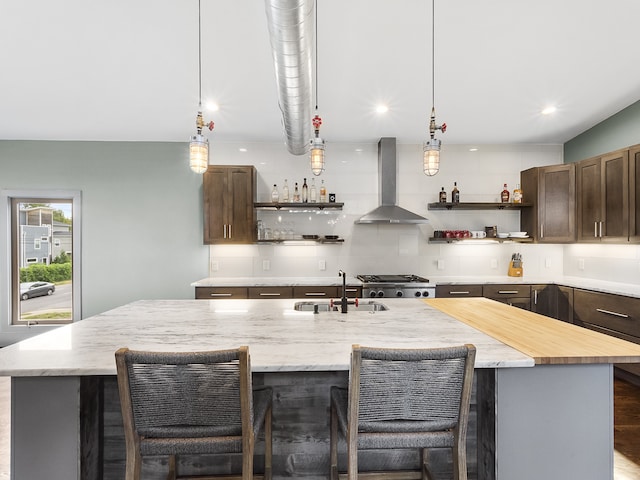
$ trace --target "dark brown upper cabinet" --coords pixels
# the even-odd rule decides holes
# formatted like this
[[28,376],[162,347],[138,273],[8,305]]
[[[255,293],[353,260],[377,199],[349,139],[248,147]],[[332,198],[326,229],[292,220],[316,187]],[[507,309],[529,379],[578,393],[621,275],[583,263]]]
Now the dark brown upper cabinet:
[[534,206],[521,209],[521,230],[526,232],[538,243],[570,243],[576,240],[575,223],[575,164],[565,164],[542,167],[536,167],[521,172],[521,184],[523,191],[523,202]]
[[256,235],[255,231],[256,219],[254,204],[256,193],[256,170],[254,166],[209,166],[203,177],[204,213],[204,244],[250,244],[256,242]]
[[629,205],[630,209],[629,216],[629,240],[636,243],[640,242],[640,144],[629,148]]
[[577,216],[578,242],[629,242],[629,149],[623,149],[601,156],[577,162],[576,167],[577,201]]

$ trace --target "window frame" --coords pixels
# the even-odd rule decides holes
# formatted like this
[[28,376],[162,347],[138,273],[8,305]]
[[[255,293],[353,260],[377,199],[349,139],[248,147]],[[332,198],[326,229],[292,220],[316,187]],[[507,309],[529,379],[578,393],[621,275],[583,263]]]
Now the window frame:
[[[35,322],[16,321],[19,312],[20,292],[18,263],[13,257],[13,243],[20,240],[14,237],[13,222],[17,222],[17,213],[13,212],[12,206],[16,200],[22,203],[56,203],[67,202],[71,203],[73,215],[72,244],[72,316],[71,323],[78,321],[82,318],[81,301],[82,296],[81,273],[82,254],[81,247],[82,216],[81,207],[81,192],[77,190],[68,190],[44,189],[42,190],[0,190],[0,273],[0,332],[5,333],[9,332],[22,335],[26,333],[23,329],[28,329],[28,336],[70,322],[66,321],[41,321]],[[14,279],[18,279],[17,285],[13,285]]]

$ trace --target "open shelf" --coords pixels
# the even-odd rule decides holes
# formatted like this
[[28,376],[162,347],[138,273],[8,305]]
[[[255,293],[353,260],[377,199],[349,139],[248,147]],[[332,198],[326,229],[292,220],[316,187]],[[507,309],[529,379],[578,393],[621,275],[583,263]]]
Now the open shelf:
[[253,208],[265,210],[279,210],[283,209],[290,210],[299,210],[310,209],[314,210],[335,209],[342,209],[344,203],[308,203],[297,202],[295,203],[284,203],[262,202],[255,202]]
[[428,210],[485,210],[500,209],[498,210],[511,209],[516,210],[527,207],[532,207],[534,204],[526,203],[496,203],[476,202],[454,203],[447,202],[447,203],[436,202],[428,204]]
[[344,242],[344,238],[332,239],[326,239],[321,237],[317,239],[304,239],[300,238],[290,239],[283,239],[261,240],[256,241],[257,244],[272,244],[295,245],[308,245],[312,244],[314,245],[319,243],[322,244],[340,244]]
[[430,237],[428,241],[431,243],[460,243],[471,244],[475,243],[479,244],[498,243],[532,243],[534,239],[530,237],[520,238],[450,238],[442,238]]

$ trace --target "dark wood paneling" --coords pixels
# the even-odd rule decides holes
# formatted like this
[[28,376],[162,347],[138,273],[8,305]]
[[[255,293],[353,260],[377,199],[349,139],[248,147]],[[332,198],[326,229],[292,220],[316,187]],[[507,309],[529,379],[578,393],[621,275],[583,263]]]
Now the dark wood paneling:
[[342,294],[342,288],[335,286],[295,286],[293,289],[293,294],[295,298],[339,298]]
[[574,317],[577,323],[588,325],[595,325],[608,330],[628,335],[637,338],[636,343],[640,343],[640,299],[597,292],[574,289]]
[[286,286],[271,286],[267,287],[248,287],[248,298],[253,299],[270,299],[293,298],[293,288]]
[[438,284],[436,287],[436,298],[449,298],[456,297],[460,298],[469,297],[483,297],[482,285],[473,285],[469,284],[465,285],[442,285]]
[[568,323],[574,323],[574,290],[572,287],[558,286],[557,319],[564,321]]
[[640,145],[629,148],[629,195],[630,203],[629,226],[629,239],[633,242],[640,242]]
[[531,310],[537,313],[554,318],[558,319],[558,287],[555,285],[531,285],[531,295],[530,300],[531,306]]
[[624,242],[628,241],[629,231],[629,164],[628,150],[620,150],[601,157],[602,173],[602,196],[601,201],[602,241]]
[[232,298],[236,299],[246,299],[248,295],[247,288],[245,287],[195,287],[195,299],[230,299]]
[[601,191],[601,166],[600,157],[579,161],[576,166],[577,213],[577,239],[581,242],[599,242],[598,222],[602,220],[600,211],[602,194]]

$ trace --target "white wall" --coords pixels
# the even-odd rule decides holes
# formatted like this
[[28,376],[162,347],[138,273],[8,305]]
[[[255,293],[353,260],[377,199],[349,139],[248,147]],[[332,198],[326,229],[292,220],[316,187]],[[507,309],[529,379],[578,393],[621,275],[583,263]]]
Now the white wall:
[[604,281],[619,282],[633,284],[640,284],[640,245],[587,244],[573,244],[564,246],[564,275],[573,276]]
[[[351,274],[364,273],[414,273],[430,277],[465,275],[492,276],[506,274],[509,259],[514,252],[523,253],[526,275],[562,275],[562,247],[518,244],[488,245],[453,245],[429,244],[427,240],[437,229],[482,229],[488,225],[497,225],[500,232],[519,230],[519,213],[515,211],[429,211],[426,204],[437,201],[440,187],[445,187],[449,197],[455,180],[458,184],[463,202],[497,202],[504,182],[512,190],[519,181],[519,171],[530,167],[562,163],[562,145],[479,146],[475,153],[463,145],[443,145],[441,171],[434,178],[422,174],[422,145],[398,145],[398,205],[429,218],[428,225],[354,225],[354,220],[378,206],[377,139],[368,144],[327,144],[326,170],[316,181],[324,179],[329,191],[337,194],[337,202],[345,202],[344,210],[335,212],[282,214],[259,211],[259,217],[271,228],[294,229],[297,234],[336,234],[345,239],[343,245],[291,246],[276,245],[210,246],[210,267],[210,275],[215,277],[256,276],[335,276],[340,268]],[[288,154],[283,145],[267,144],[213,144],[210,163],[221,164],[256,165],[258,172],[258,201],[268,202],[274,182],[280,189],[286,177],[291,190],[296,180],[301,186],[303,177],[309,182],[311,175],[306,155],[298,157]],[[319,270],[320,259],[326,262],[326,270]],[[264,259],[269,265],[269,270],[264,269]]]

